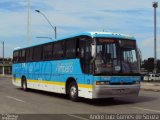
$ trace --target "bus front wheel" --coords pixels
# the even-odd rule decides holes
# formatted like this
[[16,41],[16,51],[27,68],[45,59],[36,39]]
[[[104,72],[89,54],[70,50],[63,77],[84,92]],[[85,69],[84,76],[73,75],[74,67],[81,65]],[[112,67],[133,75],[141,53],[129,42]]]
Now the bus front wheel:
[[69,96],[72,101],[78,101],[78,87],[76,83],[76,81],[75,83],[74,81],[70,83],[69,88]]
[[25,77],[23,77],[22,80],[22,89],[25,91],[27,91],[27,81]]

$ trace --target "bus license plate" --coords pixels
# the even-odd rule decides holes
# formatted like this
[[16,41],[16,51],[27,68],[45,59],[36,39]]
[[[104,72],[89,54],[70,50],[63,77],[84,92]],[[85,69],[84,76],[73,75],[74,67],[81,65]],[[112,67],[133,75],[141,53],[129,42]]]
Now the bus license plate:
[[123,93],[125,92],[125,89],[118,89],[118,92]]

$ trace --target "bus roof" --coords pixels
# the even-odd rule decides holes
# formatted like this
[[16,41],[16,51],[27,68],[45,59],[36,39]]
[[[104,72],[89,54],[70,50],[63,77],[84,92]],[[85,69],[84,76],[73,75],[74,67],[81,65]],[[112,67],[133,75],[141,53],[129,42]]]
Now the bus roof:
[[93,38],[98,37],[114,38],[123,39],[134,40],[136,39],[132,36],[127,35],[123,34],[116,33],[112,32],[82,32],[84,33],[75,34],[65,37],[52,41],[47,42],[43,43],[30,46],[22,48],[18,47],[20,48],[15,48],[14,51],[27,48],[35,46],[40,45],[47,43],[49,43],[59,41],[66,39],[76,37],[85,35],[83,36],[89,36]]

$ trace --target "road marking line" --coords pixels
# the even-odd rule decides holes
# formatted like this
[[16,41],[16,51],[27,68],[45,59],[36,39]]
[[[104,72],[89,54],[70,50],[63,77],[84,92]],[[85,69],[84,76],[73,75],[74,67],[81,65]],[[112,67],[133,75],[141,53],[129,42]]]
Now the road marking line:
[[133,108],[146,111],[155,112],[156,112],[160,113],[160,111],[156,110],[143,108],[139,107],[133,107]]
[[70,114],[66,114],[69,116],[83,120],[89,120],[89,119],[81,117],[74,115]]
[[14,97],[8,96],[6,96],[7,98],[16,100],[17,101],[25,103],[25,101],[18,99]]

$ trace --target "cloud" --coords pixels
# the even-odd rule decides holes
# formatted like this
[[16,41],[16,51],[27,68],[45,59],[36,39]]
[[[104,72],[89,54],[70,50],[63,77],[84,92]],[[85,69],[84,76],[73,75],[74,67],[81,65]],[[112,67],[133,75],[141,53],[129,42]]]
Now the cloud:
[[[152,38],[148,38],[144,40],[138,42],[138,46],[141,48],[143,59],[146,59],[150,57],[154,57],[154,37],[150,37]],[[159,39],[160,41],[160,36],[157,36],[157,55],[158,59],[160,56],[159,51],[160,53],[160,43]]]

